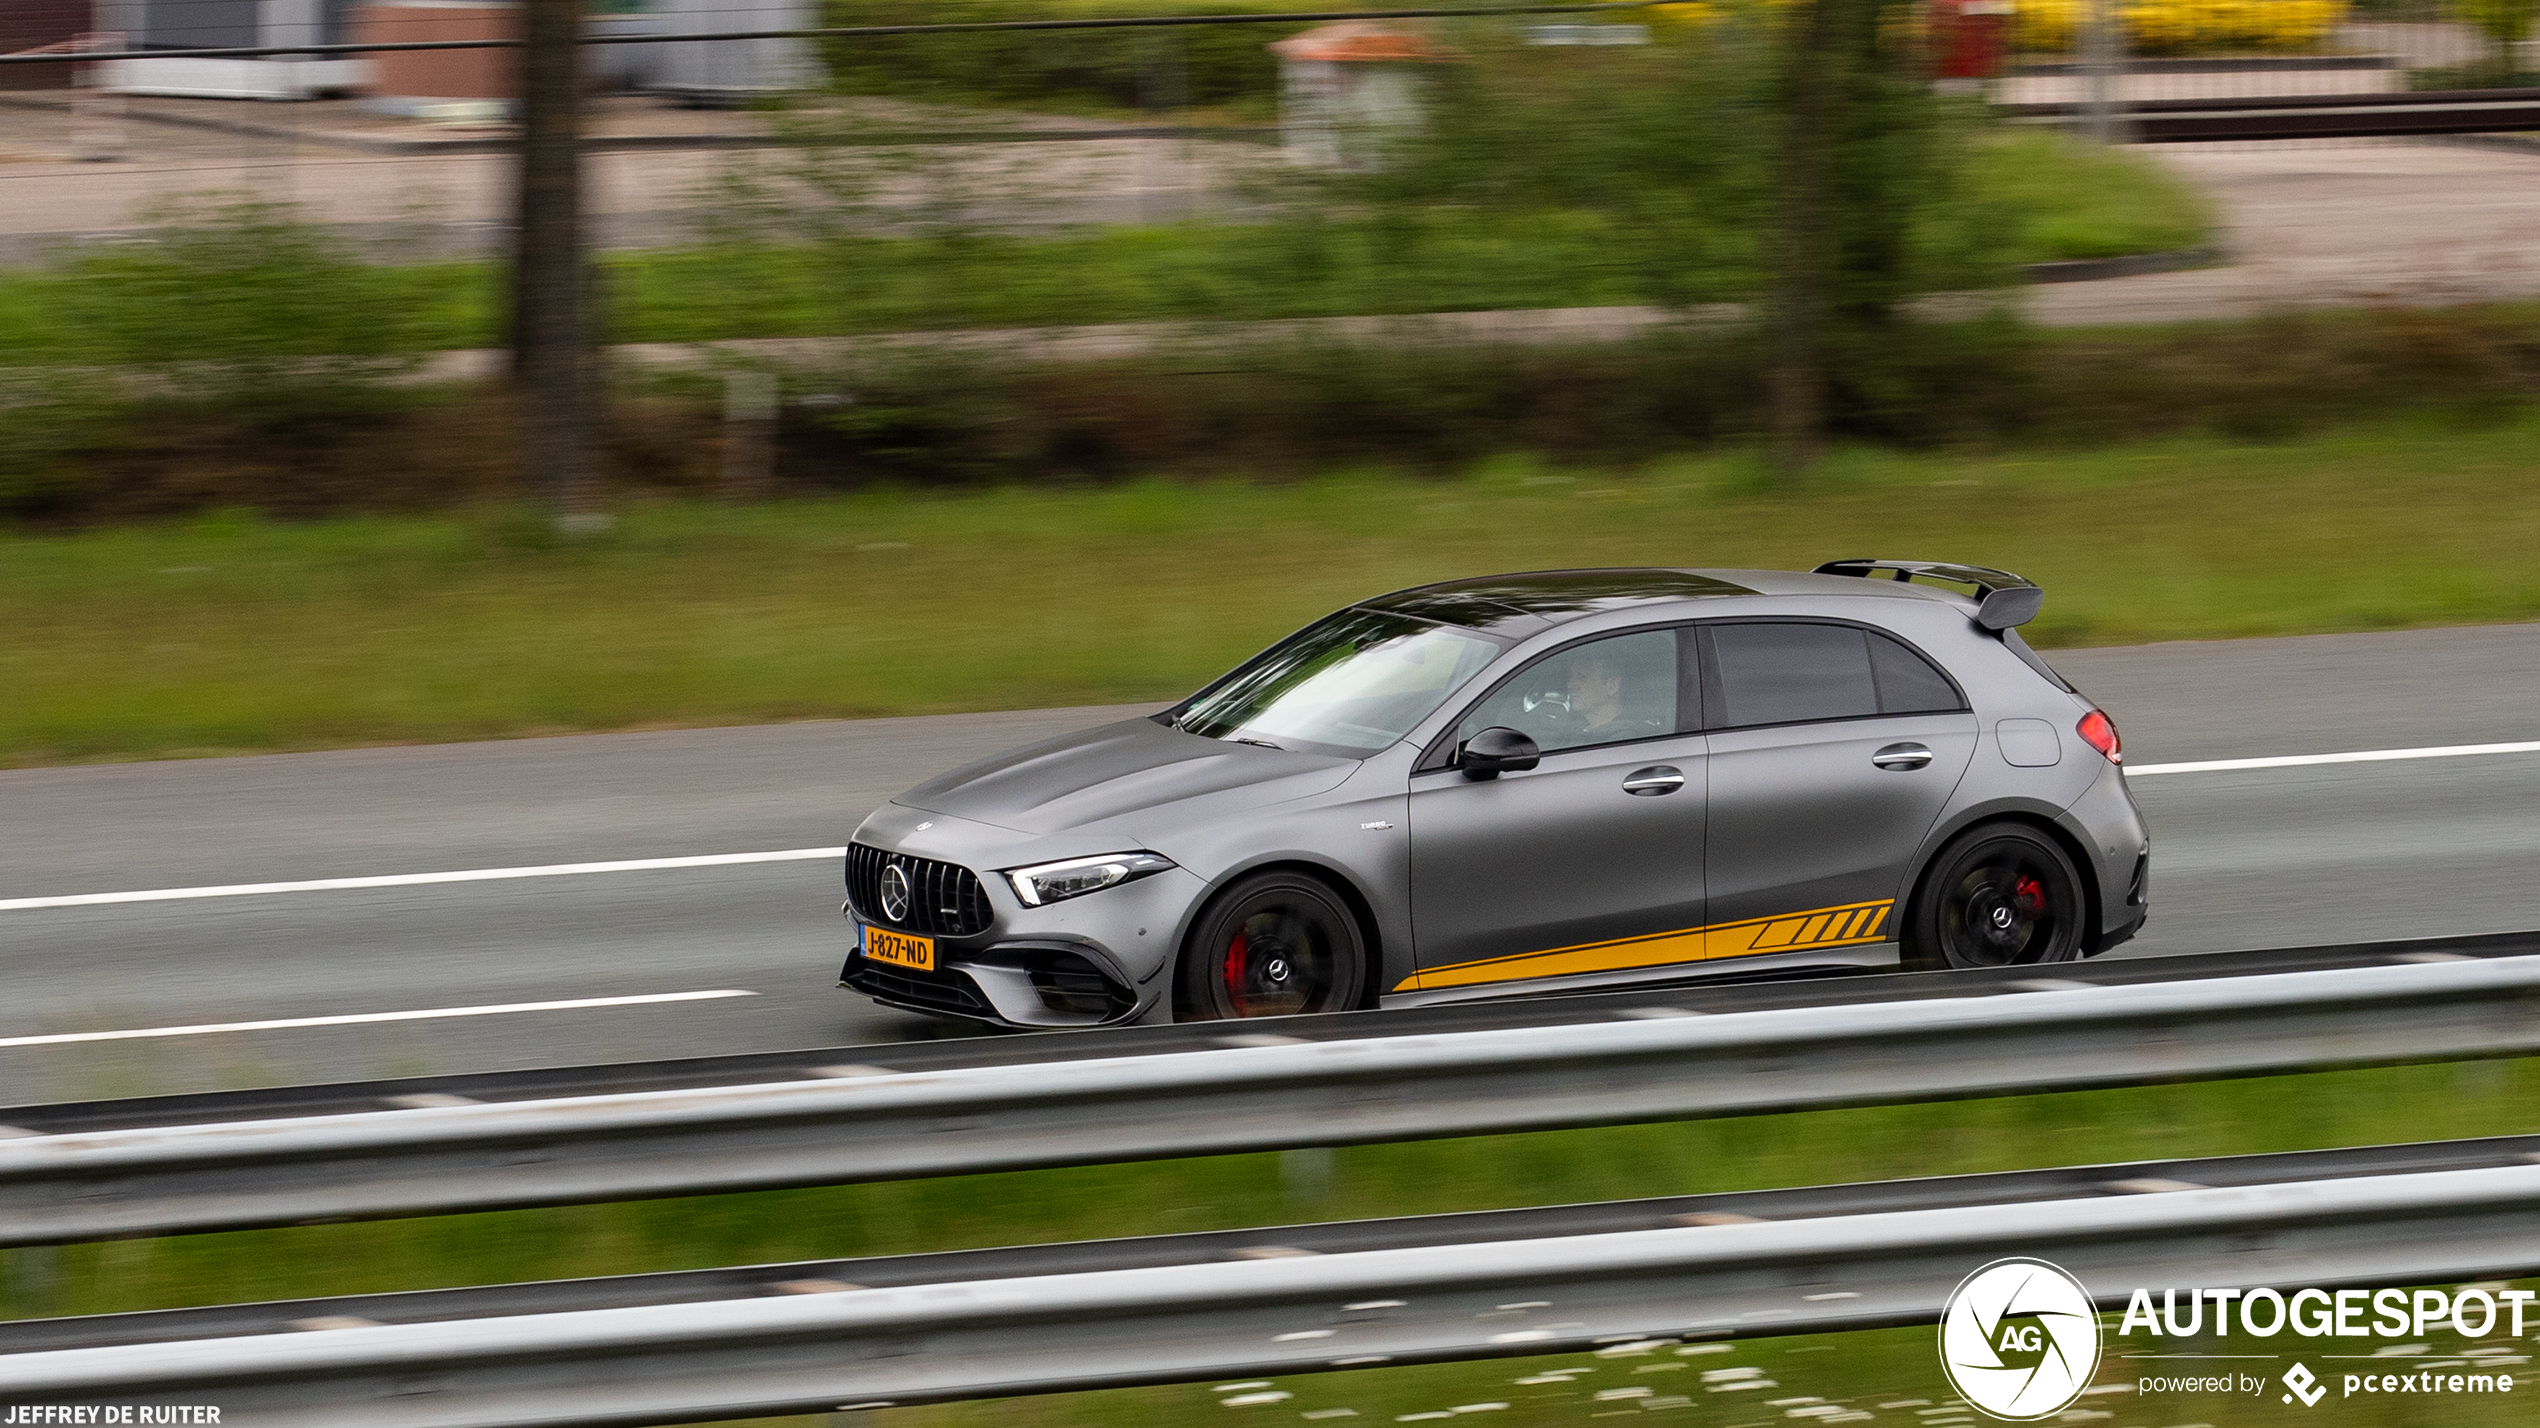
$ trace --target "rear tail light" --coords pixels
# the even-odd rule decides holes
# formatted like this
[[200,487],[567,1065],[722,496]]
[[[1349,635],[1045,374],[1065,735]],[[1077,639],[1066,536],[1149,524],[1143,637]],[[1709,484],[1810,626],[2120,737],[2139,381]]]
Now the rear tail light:
[[2117,728],[2109,717],[2095,708],[2084,716],[2077,725],[2077,732],[2084,741],[2099,752],[2112,764],[2121,766],[2123,762],[2121,744]]

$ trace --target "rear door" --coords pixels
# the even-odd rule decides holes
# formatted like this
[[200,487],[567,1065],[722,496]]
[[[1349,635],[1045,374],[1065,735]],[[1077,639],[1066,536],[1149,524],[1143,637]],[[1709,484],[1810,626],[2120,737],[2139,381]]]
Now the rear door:
[[1694,955],[1704,911],[1705,739],[1696,731],[1700,706],[1695,646],[1688,626],[1604,636],[1556,650],[1502,683],[1459,718],[1454,743],[1495,725],[1525,732],[1545,751],[1538,768],[1477,781],[1444,766],[1413,775],[1409,804],[1413,920],[1419,973],[1391,991],[1406,992],[1608,973],[1684,960]]
[[1896,906],[1907,861],[1939,816],[1971,760],[1979,726],[1957,686],[1931,660],[1884,632],[1832,621],[1754,620],[1705,624],[1700,638],[1709,740],[1710,793],[1706,867],[1713,956],[1798,952],[1897,940],[1902,909]]

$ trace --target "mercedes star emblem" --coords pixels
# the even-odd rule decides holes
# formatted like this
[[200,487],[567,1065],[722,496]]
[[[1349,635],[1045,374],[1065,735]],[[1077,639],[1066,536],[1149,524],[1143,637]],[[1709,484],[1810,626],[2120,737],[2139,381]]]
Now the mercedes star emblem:
[[910,909],[913,894],[910,879],[904,866],[893,862],[886,869],[882,877],[880,894],[881,908],[886,918],[895,923],[904,921]]

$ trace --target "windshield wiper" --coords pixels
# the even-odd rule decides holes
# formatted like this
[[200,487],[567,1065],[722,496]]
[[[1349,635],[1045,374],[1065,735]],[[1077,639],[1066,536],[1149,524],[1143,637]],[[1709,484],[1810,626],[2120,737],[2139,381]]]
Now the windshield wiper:
[[1238,737],[1230,741],[1285,751],[1284,746],[1278,744],[1271,741],[1254,737]]

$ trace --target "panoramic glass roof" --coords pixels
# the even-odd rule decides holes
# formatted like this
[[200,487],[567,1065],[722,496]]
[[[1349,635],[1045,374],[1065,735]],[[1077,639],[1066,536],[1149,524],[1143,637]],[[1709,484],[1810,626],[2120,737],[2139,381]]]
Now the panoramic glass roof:
[[1553,571],[1489,576],[1413,588],[1362,602],[1360,607],[1405,614],[1478,629],[1557,622],[1600,611],[1652,603],[1755,593],[1749,588],[1688,571],[1654,568]]

